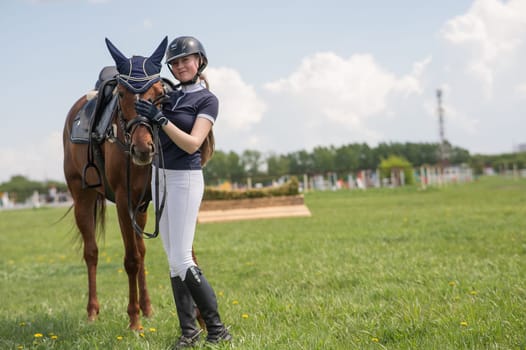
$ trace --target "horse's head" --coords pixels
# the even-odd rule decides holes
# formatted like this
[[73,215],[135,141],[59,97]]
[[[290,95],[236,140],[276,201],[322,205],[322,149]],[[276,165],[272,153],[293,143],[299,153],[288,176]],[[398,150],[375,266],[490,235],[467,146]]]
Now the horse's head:
[[149,100],[155,103],[159,102],[159,98],[164,95],[164,90],[160,79],[161,61],[164,55],[167,44],[167,38],[166,36],[150,57],[136,56],[129,58],[125,57],[106,37],[106,43],[110,53],[115,61],[119,75],[117,76],[118,84],[119,105],[121,117],[125,125],[125,132],[130,143],[130,152],[132,160],[136,165],[146,165],[152,162],[155,149],[151,125],[146,118],[137,115],[135,108],[135,101],[139,99],[144,99]]

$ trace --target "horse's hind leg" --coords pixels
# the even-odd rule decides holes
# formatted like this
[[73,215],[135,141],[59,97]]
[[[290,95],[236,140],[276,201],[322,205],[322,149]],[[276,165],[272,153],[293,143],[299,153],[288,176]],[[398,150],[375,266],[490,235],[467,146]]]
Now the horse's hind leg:
[[[96,277],[98,258],[98,249],[96,241],[96,220],[97,198],[97,193],[92,190],[82,191],[82,196],[79,192],[74,197],[74,211],[76,222],[83,239],[83,256],[87,267],[88,277],[88,299],[87,308],[88,320],[92,321],[96,320],[99,310],[99,303],[97,298],[96,283]],[[78,186],[81,186],[80,181]]]

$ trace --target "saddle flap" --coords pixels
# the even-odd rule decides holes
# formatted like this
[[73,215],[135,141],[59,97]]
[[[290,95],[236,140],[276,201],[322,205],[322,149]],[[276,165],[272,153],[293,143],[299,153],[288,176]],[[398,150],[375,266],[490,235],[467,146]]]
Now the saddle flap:
[[88,143],[92,141],[99,143],[105,140],[106,132],[110,125],[112,116],[117,104],[118,96],[113,92],[117,83],[115,79],[111,79],[102,83],[95,97],[89,100],[78,112],[73,124],[70,138],[73,143]]
[[118,99],[118,95],[114,95],[109,102],[103,110],[99,121],[96,125],[94,131],[94,135],[97,139],[99,143],[101,141],[105,138],[108,129],[111,123],[112,116],[117,104]]
[[72,127],[71,131],[70,138],[73,143],[88,143],[88,139],[90,131],[91,122],[91,118],[95,110],[95,108],[97,103],[96,98],[88,101],[80,110],[75,117]]

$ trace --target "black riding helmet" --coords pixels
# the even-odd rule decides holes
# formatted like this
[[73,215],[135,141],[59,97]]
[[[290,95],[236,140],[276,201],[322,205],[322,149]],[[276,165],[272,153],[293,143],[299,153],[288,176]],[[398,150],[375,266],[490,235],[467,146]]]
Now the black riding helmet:
[[166,63],[173,75],[172,69],[171,71],[170,67],[170,63],[175,60],[192,54],[198,54],[201,59],[201,63],[198,69],[196,76],[191,81],[186,83],[195,83],[197,79],[202,72],[206,67],[208,63],[207,55],[203,46],[200,41],[193,37],[189,36],[182,36],[175,39],[170,43],[166,52]]

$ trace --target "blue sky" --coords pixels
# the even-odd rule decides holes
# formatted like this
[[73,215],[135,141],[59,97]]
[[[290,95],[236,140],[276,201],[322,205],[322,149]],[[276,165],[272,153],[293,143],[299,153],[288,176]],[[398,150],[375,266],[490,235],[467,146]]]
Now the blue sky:
[[41,0],[7,0],[0,3],[0,36],[2,76],[0,87],[2,132],[0,143],[0,183],[19,173],[34,180],[63,179],[61,134],[65,117],[72,104],[92,87],[102,67],[113,63],[104,43],[106,36],[126,55],[150,55],[164,36],[194,35],[206,46],[210,64],[206,71],[213,91],[220,97],[220,114],[215,128],[218,150],[240,152],[247,149],[280,154],[316,147],[362,142],[374,146],[380,142],[437,142],[439,137],[436,110],[436,88],[443,89],[446,139],[474,153],[511,152],[518,144],[526,143],[524,112],[526,108],[526,42],[526,0],[452,0],[423,2],[410,0],[390,1],[273,1],[252,3],[247,1],[209,1]]

